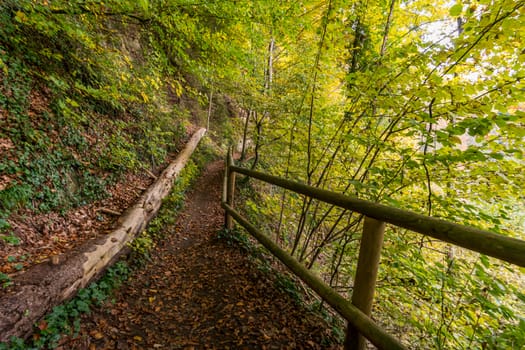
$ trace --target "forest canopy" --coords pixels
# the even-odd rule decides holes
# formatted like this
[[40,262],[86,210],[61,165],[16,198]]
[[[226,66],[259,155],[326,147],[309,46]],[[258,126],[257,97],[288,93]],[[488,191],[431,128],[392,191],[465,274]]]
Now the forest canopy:
[[[263,1],[125,0],[4,0],[0,5],[0,105],[2,152],[7,155],[2,163],[0,229],[9,229],[8,216],[21,207],[57,211],[98,198],[109,175],[164,161],[174,137],[180,137],[193,115],[186,109],[165,109],[166,101],[197,101],[202,108],[216,95],[233,102],[238,114],[227,128],[212,118],[210,128],[216,137],[240,141],[242,165],[334,191],[518,238],[525,239],[525,82],[525,2],[521,0],[429,1],[267,0]],[[518,348],[525,345],[525,278],[519,268],[389,226],[386,235],[373,317],[405,342],[433,348]],[[245,188],[242,197],[249,211],[286,249],[343,293],[350,294],[363,218],[353,213],[254,182]],[[42,113],[30,97],[38,89],[52,112]],[[66,192],[65,173],[75,173],[80,190]],[[57,148],[48,134],[59,138],[63,149]]]

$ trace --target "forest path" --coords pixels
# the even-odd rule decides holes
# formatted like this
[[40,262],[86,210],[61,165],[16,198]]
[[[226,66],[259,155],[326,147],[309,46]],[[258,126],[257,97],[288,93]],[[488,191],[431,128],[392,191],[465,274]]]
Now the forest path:
[[218,238],[218,233],[222,228],[224,216],[220,203],[224,165],[223,161],[216,161],[208,165],[187,197],[185,207],[172,227],[166,227],[167,235],[152,254],[152,259],[144,268],[134,272],[129,281],[114,293],[114,303],[108,302],[101,307],[95,308],[91,314],[83,317],[81,335],[63,347],[78,349],[313,349],[339,348],[339,345],[327,345],[326,341],[332,339],[330,327],[321,319],[296,303],[291,295],[279,289],[268,273],[261,270],[253,259],[237,245]]

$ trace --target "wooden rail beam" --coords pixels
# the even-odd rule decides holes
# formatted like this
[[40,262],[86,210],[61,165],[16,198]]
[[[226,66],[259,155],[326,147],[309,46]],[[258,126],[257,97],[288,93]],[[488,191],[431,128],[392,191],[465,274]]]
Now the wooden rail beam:
[[232,165],[231,170],[304,195],[347,209],[360,213],[366,216],[404,228],[474,251],[506,261],[525,268],[525,241],[505,236],[491,232],[457,224],[451,222],[380,204],[313,187],[304,184]]
[[242,226],[266,248],[320,296],[370,341],[380,349],[406,349],[404,345],[377,325],[370,318],[344,298],[319,278],[293,257],[281,248],[268,237],[260,231],[226,203],[222,202],[222,207]]

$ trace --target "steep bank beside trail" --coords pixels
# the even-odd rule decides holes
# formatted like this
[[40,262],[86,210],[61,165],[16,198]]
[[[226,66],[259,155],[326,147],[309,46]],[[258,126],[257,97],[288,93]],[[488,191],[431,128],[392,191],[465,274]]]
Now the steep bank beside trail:
[[87,286],[94,278],[98,276],[127,249],[128,245],[148,224],[158,211],[164,198],[169,194],[175,180],[182,170],[205,133],[206,129],[199,129],[176,158],[162,173],[152,186],[146,190],[135,204],[128,208],[119,219],[114,228],[107,234],[87,242],[76,249],[59,256],[57,262],[44,263],[36,265],[15,278],[11,286],[0,295],[0,341],[6,341],[12,336],[25,338],[32,330],[35,323],[55,306],[75,295],[79,289]]

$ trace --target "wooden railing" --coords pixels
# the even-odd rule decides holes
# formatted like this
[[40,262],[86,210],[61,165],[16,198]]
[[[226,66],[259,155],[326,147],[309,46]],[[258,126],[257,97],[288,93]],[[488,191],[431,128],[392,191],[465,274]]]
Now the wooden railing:
[[[233,219],[242,226],[275,256],[348,321],[348,329],[345,344],[345,349],[364,349],[366,338],[380,349],[406,349],[402,343],[372,321],[370,316],[385,226],[386,222],[428,236],[523,267],[525,267],[525,241],[462,225],[400,209],[328,191],[278,177],[235,166],[231,152],[228,153],[224,182],[222,205],[226,212],[225,225],[227,229],[233,228]],[[357,212],[365,216],[354,285],[351,302],[345,299],[311,271],[275,243],[238,213],[234,208],[235,173],[242,174],[336,206]]]

